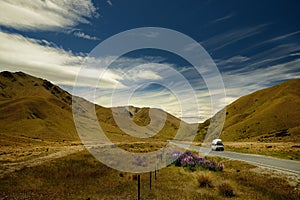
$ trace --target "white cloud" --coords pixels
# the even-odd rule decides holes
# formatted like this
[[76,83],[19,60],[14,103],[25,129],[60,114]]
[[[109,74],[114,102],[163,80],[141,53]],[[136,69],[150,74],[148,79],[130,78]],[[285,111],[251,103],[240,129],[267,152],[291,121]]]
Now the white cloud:
[[[85,77],[84,81],[80,83],[80,86],[90,87],[94,87],[101,75],[101,81],[97,87],[104,89],[118,87],[119,89],[127,87],[123,83],[129,82],[133,83],[143,80],[156,80],[162,78],[149,68],[140,69],[132,70],[128,73],[126,72],[129,67],[146,63],[149,61],[138,58],[140,59],[122,58],[116,60],[115,68],[106,69],[104,68],[117,58],[111,56],[100,58],[87,57],[87,55],[80,54],[76,55],[69,51],[66,51],[60,48],[51,46],[50,42],[43,40],[39,40],[28,38],[18,34],[13,34],[2,32],[0,30],[0,71],[8,70],[9,71],[22,71],[38,77],[47,79],[57,84],[68,86],[73,86],[76,77],[79,73]],[[81,68],[88,70],[80,71]]]
[[[35,76],[47,79],[57,84],[72,86],[76,77],[80,70],[82,62],[86,59],[88,63],[93,63],[101,69],[102,66],[112,60],[112,58],[95,59],[87,57],[83,55],[76,55],[71,52],[66,51],[60,48],[54,47],[49,45],[49,42],[24,37],[18,34],[11,34],[3,32],[0,32],[0,70],[21,71],[31,74]],[[103,77],[103,81],[106,83],[101,86],[103,87],[111,87],[119,81],[119,76],[115,73],[108,70]],[[89,78],[99,79],[97,75],[104,70],[95,70],[85,74],[87,77],[85,86],[87,86],[93,81]]]
[[90,40],[99,40],[99,38],[96,38],[98,37],[88,35],[82,32],[75,31],[74,34],[76,37],[82,38]]
[[96,9],[91,0],[66,0],[62,1],[58,0],[30,1],[26,0],[2,0],[0,3],[0,24],[5,26],[21,30],[56,30],[56,29],[72,27],[80,23],[89,23],[88,19],[94,17],[98,17],[97,9]]
[[129,77],[129,80],[156,80],[161,79],[163,78],[159,76],[159,75],[152,71],[147,70],[143,71],[144,70],[140,70],[136,71],[132,77]]
[[107,0],[107,3],[111,6],[113,6],[113,4],[111,0]]
[[119,71],[123,71],[123,74],[126,78],[132,85],[132,81],[136,82],[137,83],[141,81],[143,82],[149,80],[159,80],[163,78],[159,75],[159,73],[160,69],[166,64],[150,63],[143,63],[131,68],[130,70],[123,69],[119,68]]

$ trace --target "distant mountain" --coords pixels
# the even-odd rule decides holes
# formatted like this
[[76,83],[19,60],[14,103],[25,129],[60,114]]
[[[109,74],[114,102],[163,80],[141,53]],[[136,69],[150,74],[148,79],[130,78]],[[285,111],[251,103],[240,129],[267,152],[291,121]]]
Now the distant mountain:
[[[72,96],[66,91],[46,80],[40,79],[21,72],[12,73],[6,71],[0,73],[0,138],[9,138],[11,139],[21,137],[44,140],[59,141],[65,140],[70,141],[78,141],[79,139],[74,124],[72,112]],[[162,121],[164,116],[166,116],[166,121],[164,126],[159,133],[150,139],[165,141],[174,137],[181,123],[183,130],[187,133],[191,132],[190,126],[177,118],[161,110],[157,109],[129,107],[120,107],[112,109],[95,105],[97,115],[99,123],[107,135],[113,142],[130,141],[140,141],[140,139],[136,139],[126,134],[126,130],[139,131],[136,126],[129,125],[124,127],[125,132],[120,129],[113,118],[112,112],[116,112],[121,120],[130,117],[132,121],[142,127],[148,125],[151,121],[149,117],[149,110],[154,115],[153,126],[155,128],[157,122]],[[149,127],[149,132],[156,131],[154,128]],[[77,97],[77,99],[86,103],[90,103],[82,99]]]
[[[242,97],[238,99],[226,107],[226,118],[223,130],[220,137],[226,141],[263,141],[267,142],[270,141],[274,142],[287,141],[299,141],[300,137],[300,79],[294,79],[279,84],[253,93]],[[200,124],[198,132],[203,136],[205,133],[205,129],[207,129],[209,124],[209,119],[205,123]]]

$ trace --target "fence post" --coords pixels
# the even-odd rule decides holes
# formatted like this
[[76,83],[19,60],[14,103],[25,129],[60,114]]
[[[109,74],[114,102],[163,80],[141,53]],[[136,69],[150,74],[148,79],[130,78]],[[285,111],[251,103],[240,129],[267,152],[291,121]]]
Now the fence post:
[[150,171],[150,191],[152,187],[152,171]]
[[138,173],[138,200],[140,200],[140,175]]

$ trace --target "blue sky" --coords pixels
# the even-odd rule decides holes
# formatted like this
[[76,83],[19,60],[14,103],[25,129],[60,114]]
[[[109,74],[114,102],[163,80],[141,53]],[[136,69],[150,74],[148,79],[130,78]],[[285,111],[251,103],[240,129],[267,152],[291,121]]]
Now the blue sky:
[[[228,0],[224,1],[210,0],[186,1],[132,0],[128,1],[118,0],[67,0],[63,1],[47,0],[43,1],[9,0],[2,0],[0,4],[0,70],[19,71],[47,79],[60,86],[72,93],[74,82],[84,60],[88,58],[89,53],[101,42],[114,35],[130,29],[144,27],[159,27],[171,29],[182,33],[194,39],[206,50],[216,64],[224,82],[227,97],[219,104],[218,110],[239,97],[285,80],[300,77],[300,15],[299,10],[300,2],[296,0],[282,1],[253,0],[249,1]],[[159,107],[178,117],[182,117],[182,113],[187,113],[185,120],[189,122],[203,121],[214,114],[216,110],[211,108],[210,95],[216,91],[208,91],[203,79],[193,71],[193,67],[185,60],[169,52],[147,49],[127,53],[117,60],[111,68],[105,71],[102,83],[97,86],[96,96],[93,100],[89,92],[91,87],[87,76],[86,85],[81,86],[83,96],[103,106],[111,106],[111,90],[118,90],[120,95],[125,92],[124,88],[129,87],[137,88],[127,105]],[[181,82],[166,73],[165,67],[171,67],[178,71],[191,83],[200,106],[199,117],[191,113],[189,109],[181,110],[176,94],[161,85],[155,83],[158,79],[177,83],[176,91],[186,92],[181,86]],[[97,70],[101,71],[102,64],[112,60],[113,55],[97,58]],[[154,84],[145,85],[141,84],[146,80]],[[121,101],[113,105],[121,105],[125,103]],[[189,103],[188,98],[184,105]]]

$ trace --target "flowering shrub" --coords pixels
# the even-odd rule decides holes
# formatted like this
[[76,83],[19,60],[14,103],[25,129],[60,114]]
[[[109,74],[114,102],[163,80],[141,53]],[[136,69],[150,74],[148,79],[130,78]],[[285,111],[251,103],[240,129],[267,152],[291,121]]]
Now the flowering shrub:
[[201,156],[188,151],[183,153],[178,151],[173,151],[172,153],[171,151],[171,156],[172,160],[176,160],[172,163],[176,166],[181,166],[190,169],[191,171],[195,171],[198,167],[201,167],[209,170],[216,171],[222,171],[224,167],[224,164],[222,163],[217,163],[214,161],[210,161],[203,158]]

